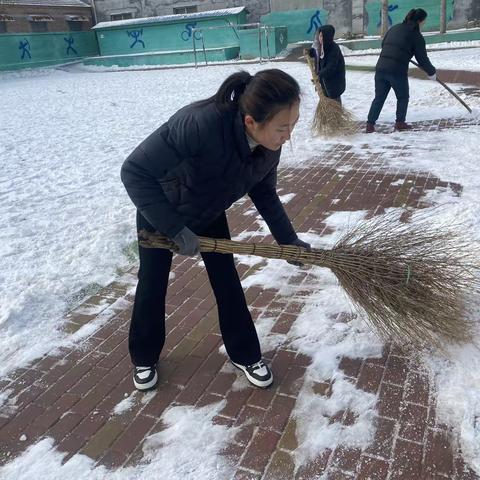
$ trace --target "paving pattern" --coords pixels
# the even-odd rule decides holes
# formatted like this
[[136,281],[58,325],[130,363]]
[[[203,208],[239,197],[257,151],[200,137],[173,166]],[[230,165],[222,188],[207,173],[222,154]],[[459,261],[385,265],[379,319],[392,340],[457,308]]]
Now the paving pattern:
[[[356,388],[373,394],[377,397],[376,433],[373,442],[363,450],[340,447],[325,450],[319,457],[295,470],[294,452],[298,445],[294,409],[310,360],[286,344],[264,353],[275,374],[275,383],[270,389],[232,388],[238,375],[219,348],[221,341],[217,325],[215,304],[205,272],[196,260],[176,257],[167,300],[167,341],[159,364],[160,384],[155,393],[133,395],[133,407],[118,415],[113,414],[114,407],[133,392],[127,337],[135,284],[135,268],[92,297],[68,315],[67,331],[73,333],[92,325],[91,332],[78,345],[44,357],[0,381],[0,392],[9,397],[0,414],[0,464],[5,464],[42,438],[53,437],[56,449],[67,453],[65,460],[79,452],[112,469],[142,463],[142,445],[146,437],[163,429],[161,414],[170,406],[184,405],[201,406],[224,400],[224,406],[214,420],[218,424],[240,427],[234,441],[222,452],[235,467],[234,480],[347,479],[446,479],[463,480],[480,478],[465,464],[450,429],[436,421],[435,396],[431,380],[416,359],[396,346],[386,345],[381,358],[354,359],[347,356],[341,358],[340,367]],[[461,194],[461,185],[449,183],[426,172],[392,170],[383,156],[366,148],[363,153],[354,152],[349,145],[336,144],[321,158],[313,158],[306,168],[281,169],[279,183],[282,193],[294,192],[297,196],[285,206],[298,232],[315,231],[318,235],[329,233],[324,220],[331,212],[365,210],[375,214],[391,207],[421,208],[426,206],[425,194],[440,187]],[[254,318],[275,317],[272,333],[287,334],[303,307],[300,296],[282,296],[276,290],[251,287],[245,291]],[[233,235],[259,229],[249,200],[234,206],[228,216]],[[425,131],[468,126],[472,121],[447,119],[415,124],[416,129]],[[309,269],[294,272],[289,282],[308,295]],[[350,425],[356,421],[354,413],[345,409],[328,420]],[[330,397],[333,380],[313,385],[316,395]],[[256,269],[240,263],[237,268],[244,279]],[[389,155],[410,155],[412,151],[405,145]],[[348,321],[348,315],[338,317],[337,322]],[[381,126],[380,131],[388,131],[392,127]]]

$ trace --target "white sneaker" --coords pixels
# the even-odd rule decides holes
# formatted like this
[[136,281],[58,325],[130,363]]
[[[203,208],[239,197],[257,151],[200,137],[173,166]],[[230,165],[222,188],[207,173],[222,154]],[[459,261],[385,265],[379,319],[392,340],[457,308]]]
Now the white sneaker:
[[254,364],[246,366],[238,364],[232,361],[232,364],[236,367],[242,370],[245,374],[249,382],[258,387],[265,388],[271,385],[273,381],[273,375],[269,367],[261,360]]
[[143,391],[148,390],[153,388],[157,385],[158,381],[158,376],[156,368],[156,365],[143,367],[141,366],[135,366],[134,369],[133,380],[135,387],[139,390]]

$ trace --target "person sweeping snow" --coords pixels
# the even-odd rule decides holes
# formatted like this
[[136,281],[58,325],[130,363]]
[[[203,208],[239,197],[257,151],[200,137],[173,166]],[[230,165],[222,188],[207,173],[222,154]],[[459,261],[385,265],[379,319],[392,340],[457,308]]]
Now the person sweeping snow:
[[[253,77],[247,72],[234,73],[225,80],[214,96],[182,108],[138,146],[124,162],[121,172],[122,181],[137,210],[137,231],[160,232],[174,241],[178,254],[192,256],[199,252],[199,235],[222,239],[230,237],[225,211],[237,200],[248,194],[279,244],[301,246],[308,250],[311,246],[299,239],[276,192],[277,172],[282,146],[289,138],[299,116],[300,88],[295,79],[277,68],[257,72]],[[140,266],[129,335],[129,350],[134,369],[133,379],[136,389],[143,390],[154,388],[159,381],[156,366],[165,341],[165,299],[173,253],[166,249],[148,249],[139,245]],[[263,362],[258,337],[231,254],[201,253],[217,301],[220,329],[227,353],[235,366],[243,371],[250,382],[259,387],[268,387],[274,379],[270,368]]]
[[346,88],[346,78],[345,63],[343,55],[339,47],[334,40],[335,28],[331,25],[325,25],[318,28],[315,33],[314,42],[308,52],[309,56],[315,59],[315,69],[324,95],[329,98],[341,103],[341,96],[344,92]]
[[395,130],[400,131],[412,129],[410,125],[406,123],[406,117],[409,100],[408,68],[411,59],[414,55],[420,66],[427,74],[431,80],[436,80],[436,70],[428,58],[425,41],[420,31],[427,17],[427,12],[421,8],[410,10],[402,23],[394,26],[388,30],[382,42],[382,49],[375,69],[375,97],[371,105],[367,118],[366,133],[374,133],[375,125],[391,88],[394,90],[397,100]]
[[351,135],[356,129],[352,114],[342,106],[341,96],[344,92],[346,86],[344,57],[339,47],[334,41],[335,28],[330,25],[324,25],[316,30],[312,48],[303,50],[308,64],[318,97],[318,102],[312,124],[312,134],[327,137],[338,135]]

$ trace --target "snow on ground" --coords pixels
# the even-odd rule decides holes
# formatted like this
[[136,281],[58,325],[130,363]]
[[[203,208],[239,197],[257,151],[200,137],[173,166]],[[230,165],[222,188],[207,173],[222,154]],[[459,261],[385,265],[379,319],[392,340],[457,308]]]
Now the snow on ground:
[[[183,104],[211,95],[227,75],[241,68],[253,72],[270,66],[288,71],[298,79],[304,92],[300,119],[290,144],[283,149],[282,164],[294,167],[322,161],[322,152],[339,140],[351,145],[358,156],[372,151],[383,156],[385,167],[406,171],[426,171],[463,185],[462,197],[453,197],[449,191],[430,197],[437,203],[447,203],[445,216],[461,207],[477,238],[480,231],[478,216],[480,165],[477,160],[478,127],[430,133],[414,132],[386,135],[358,135],[348,139],[312,139],[308,129],[317,101],[306,66],[294,62],[257,65],[227,65],[180,69],[117,72],[50,69],[0,74],[2,101],[0,140],[0,197],[2,206],[0,228],[0,377],[63,345],[70,345],[83,336],[69,337],[61,332],[65,312],[100,285],[106,285],[132,263],[131,246],[134,239],[134,210],[118,178],[121,164],[130,151]],[[325,447],[341,442],[358,446],[367,444],[373,434],[370,420],[375,411],[374,398],[351,388],[338,367],[339,356],[362,357],[380,355],[382,344],[359,318],[344,323],[336,317],[350,306],[330,273],[321,269],[312,269],[312,284],[299,288],[310,288],[312,294],[304,299],[305,306],[288,337],[269,336],[272,318],[260,319],[263,345],[286,341],[314,358],[296,408],[300,444],[296,461],[311,457]],[[169,478],[224,478],[230,467],[216,454],[232,435],[232,430],[211,422],[220,407],[215,404],[199,411],[176,406],[163,415],[167,430],[149,438],[145,450],[151,463],[110,473],[79,454],[61,466],[62,455],[54,450],[50,439],[43,440],[0,471],[1,476],[55,478],[153,478],[154,465]],[[467,460],[480,472],[479,427],[473,420],[480,415],[480,369],[470,367],[480,364],[480,353],[471,347],[453,348],[449,360],[426,354],[425,363],[434,375],[439,393],[438,414],[458,431]],[[466,115],[461,106],[436,83],[412,79],[409,121]],[[365,119],[374,92],[373,77],[371,73],[349,72],[344,104],[360,119]],[[287,263],[272,260],[263,263],[257,273],[244,281],[245,286],[255,283],[279,289],[292,296],[296,289],[287,282],[295,273]],[[328,220],[336,232],[330,237],[319,238],[314,232],[301,232],[299,236],[315,245],[330,244],[348,224],[363,216],[364,212],[336,214]],[[324,416],[347,407],[358,416],[353,426],[327,425]],[[312,394],[313,384],[334,377],[332,397],[323,401]],[[393,122],[396,101],[390,96],[379,121]],[[408,146],[409,156],[394,156],[389,145]],[[1,407],[15,408],[6,391],[0,399]],[[283,202],[296,201],[291,192],[281,191]],[[469,98],[472,106],[478,113],[480,98]],[[118,407],[118,414],[131,406],[128,399]],[[102,320],[90,326],[90,331],[102,324]],[[185,463],[173,461],[180,455]],[[265,230],[259,221],[259,233]],[[245,238],[255,232],[244,232]]]
[[221,450],[237,433],[238,429],[212,423],[212,419],[224,406],[224,401],[201,408],[178,406],[169,408],[162,417],[166,428],[160,432],[149,436],[143,447],[144,455],[141,465],[109,471],[104,466],[94,466],[94,461],[84,455],[77,454],[62,464],[65,454],[55,450],[52,439],[46,438],[33,445],[22,455],[0,469],[0,478],[5,479],[28,480],[32,479],[53,480],[71,479],[80,480],[155,480],[159,478],[170,480],[196,480],[200,479],[221,480],[231,477],[234,472],[226,457],[218,454]]
[[[451,49],[447,46],[448,50],[436,51],[429,51],[428,55],[432,63],[437,69],[454,70],[459,69],[469,71],[480,71],[480,48],[456,49]],[[358,66],[375,66],[377,62],[380,49],[375,49],[363,51],[353,51],[344,48],[343,52],[349,52],[345,54],[345,61],[347,65]],[[409,68],[417,68],[412,65]]]

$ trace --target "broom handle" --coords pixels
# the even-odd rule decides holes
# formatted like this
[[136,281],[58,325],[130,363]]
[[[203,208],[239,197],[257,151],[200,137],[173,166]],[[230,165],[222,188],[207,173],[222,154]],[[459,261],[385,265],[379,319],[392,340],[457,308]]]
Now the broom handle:
[[[437,77],[436,81],[440,84],[451,94],[470,112],[468,113],[472,113],[472,110],[451,88]],[[410,62],[423,71],[424,71],[420,66],[418,63],[413,60],[410,60]]]
[[[211,252],[227,254],[238,254],[253,255],[265,258],[282,259],[289,261],[295,261],[303,263],[313,263],[309,257],[316,253],[317,259],[314,264],[318,264],[318,258],[324,255],[328,256],[329,251],[321,249],[313,249],[310,253],[304,248],[292,245],[281,245],[259,244],[244,242],[239,242],[226,239],[218,239],[199,236],[200,252]],[[179,251],[177,245],[170,239],[158,233],[150,232],[143,230],[139,230],[139,245],[146,248],[164,248],[175,252]]]
[[320,99],[323,97],[323,93],[321,85],[315,70],[314,60],[313,59],[309,54],[307,50],[308,49],[305,49],[306,53],[305,54],[306,59],[311,72],[312,78],[312,80],[316,88],[317,93]]

